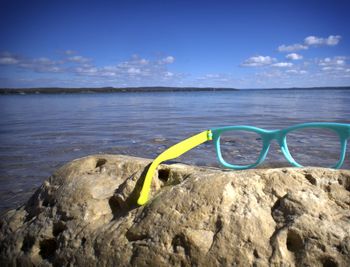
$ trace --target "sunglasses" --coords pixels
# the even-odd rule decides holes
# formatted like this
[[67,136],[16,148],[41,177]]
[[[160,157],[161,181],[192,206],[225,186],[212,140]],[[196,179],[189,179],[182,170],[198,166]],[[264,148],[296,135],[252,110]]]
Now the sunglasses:
[[[304,167],[303,160],[314,157],[317,162],[318,158],[315,152],[309,151],[308,143],[311,141],[319,146],[325,147],[325,150],[317,153],[323,153],[332,154],[333,163],[326,167],[338,169],[343,165],[345,159],[347,140],[350,136],[350,124],[340,123],[325,123],[327,122],[318,123],[314,122],[295,125],[281,130],[268,130],[251,126],[229,126],[210,129],[202,132],[180,142],[172,146],[159,155],[152,163],[148,169],[137,203],[142,206],[148,201],[152,178],[159,164],[165,161],[176,158],[207,141],[213,141],[216,151],[217,159],[224,167],[237,170],[243,170],[253,168],[261,164],[265,159],[267,155],[272,141],[276,140],[279,145],[283,155],[290,164],[295,167]],[[250,157],[251,163],[244,162],[243,164],[238,163],[240,158],[245,158],[241,154],[248,146],[250,149]],[[249,141],[242,146],[244,136]]]

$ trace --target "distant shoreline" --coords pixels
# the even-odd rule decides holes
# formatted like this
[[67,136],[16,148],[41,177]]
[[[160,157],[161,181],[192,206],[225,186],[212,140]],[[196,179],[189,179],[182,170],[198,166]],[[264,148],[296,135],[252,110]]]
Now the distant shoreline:
[[187,92],[224,91],[236,91],[239,89],[231,88],[216,88],[210,87],[206,88],[188,87],[136,87],[116,88],[112,87],[90,88],[63,88],[53,87],[51,88],[0,88],[0,94],[65,94],[88,93],[118,93],[141,92]]
[[350,90],[350,86],[346,86],[342,87],[315,87],[301,88],[297,87],[287,88],[280,88],[258,89],[248,89],[226,88],[202,87],[131,87],[119,88],[111,87],[89,88],[62,88],[56,87],[24,88],[0,88],[0,95],[17,94],[22,94],[20,95],[29,94],[64,94],[99,93],[123,93],[136,92],[134,93],[147,92],[199,92],[232,91],[259,90],[263,91],[280,90],[331,90],[338,89],[342,90],[346,89]]

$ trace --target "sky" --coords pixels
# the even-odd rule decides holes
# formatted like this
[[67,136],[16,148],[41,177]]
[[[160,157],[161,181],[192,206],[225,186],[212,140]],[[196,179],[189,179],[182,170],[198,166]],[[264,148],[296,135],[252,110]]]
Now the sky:
[[333,86],[350,86],[350,1],[331,0],[305,1],[263,1],[259,0],[229,1],[142,0],[108,1],[34,1],[0,0],[0,87],[16,88],[21,87],[118,87],[151,86],[252,88],[271,88]]

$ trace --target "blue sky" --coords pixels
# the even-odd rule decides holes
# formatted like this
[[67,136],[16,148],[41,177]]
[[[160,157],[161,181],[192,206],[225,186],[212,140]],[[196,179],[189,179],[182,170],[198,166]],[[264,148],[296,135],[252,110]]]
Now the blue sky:
[[350,86],[350,2],[337,0],[311,1],[169,1],[136,0],[114,1],[32,1],[0,0],[0,87],[91,87],[110,86],[117,87],[140,86],[188,86],[254,88],[321,86]]

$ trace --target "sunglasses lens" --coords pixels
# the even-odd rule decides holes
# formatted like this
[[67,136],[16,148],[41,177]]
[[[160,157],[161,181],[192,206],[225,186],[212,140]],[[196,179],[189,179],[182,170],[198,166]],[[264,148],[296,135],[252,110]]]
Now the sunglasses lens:
[[263,143],[260,135],[254,132],[249,131],[235,130],[223,132],[220,136],[220,149],[222,157],[229,164],[242,166],[246,165],[250,165],[256,163],[258,159],[263,146]]
[[301,128],[293,131],[287,134],[287,143],[289,151],[292,156],[296,162],[304,166],[308,166],[329,167],[334,166],[338,162],[340,158],[341,146],[340,138],[336,132],[330,129],[320,128]]

